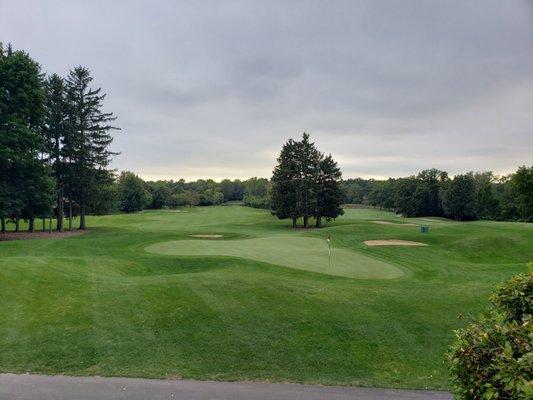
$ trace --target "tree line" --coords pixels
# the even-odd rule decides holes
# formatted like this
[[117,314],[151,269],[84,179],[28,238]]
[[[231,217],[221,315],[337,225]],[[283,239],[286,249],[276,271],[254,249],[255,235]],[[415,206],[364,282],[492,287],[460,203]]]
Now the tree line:
[[0,42],[0,211],[1,231],[5,233],[7,221],[13,221],[18,232],[20,220],[27,220],[30,232],[34,230],[36,218],[49,218],[56,217],[58,231],[63,231],[65,215],[68,219],[68,228],[72,230],[72,216],[79,215],[79,229],[86,229],[86,215],[113,181],[113,171],[107,167],[115,154],[108,149],[113,139],[110,132],[116,129],[112,124],[115,119],[112,113],[102,112],[105,97],[100,88],[94,88],[89,70],[82,66],[74,67],[65,79],[56,74],[46,76],[42,73],[40,65],[25,52],[20,50],[15,51],[10,44],[5,48]]
[[102,213],[108,213],[110,208],[114,211],[135,212],[145,209],[153,209],[172,208],[188,206],[203,206],[216,205],[228,202],[237,201],[254,208],[270,208],[270,181],[265,178],[258,178],[254,177],[246,180],[236,180],[225,179],[219,182],[209,179],[200,179],[195,181],[187,182],[183,179],[175,181],[171,180],[145,181],[133,172],[125,171],[120,174],[107,198],[112,204],[102,208]]
[[451,218],[458,220],[486,219],[490,220],[533,221],[533,167],[520,166],[515,173],[499,177],[490,172],[470,172],[450,177],[447,172],[436,169],[423,170],[417,176],[384,180],[349,179],[342,182],[345,202],[375,206],[401,214],[407,217],[430,216],[437,216]]
[[318,152],[306,134],[300,143],[291,139],[284,145],[271,179],[254,177],[246,180],[224,180],[217,182],[211,179],[188,182],[182,179],[175,181],[144,181],[132,172],[123,172],[113,186],[113,190],[106,192],[106,199],[114,204],[95,211],[103,214],[116,211],[134,212],[143,209],[156,209],[198,205],[205,206],[237,201],[251,207],[268,209],[279,218],[291,218],[295,226],[300,218],[307,227],[311,218],[315,218],[315,225],[319,226],[322,218],[332,219],[342,214],[342,204],[362,204],[392,211],[407,217],[437,216],[463,220],[481,219],[533,221],[533,167],[520,167],[515,173],[499,177],[489,172],[468,173],[449,177],[447,172],[436,169],[425,170],[414,176],[384,180],[365,179],[359,178],[342,180],[340,170],[330,155],[326,156]]

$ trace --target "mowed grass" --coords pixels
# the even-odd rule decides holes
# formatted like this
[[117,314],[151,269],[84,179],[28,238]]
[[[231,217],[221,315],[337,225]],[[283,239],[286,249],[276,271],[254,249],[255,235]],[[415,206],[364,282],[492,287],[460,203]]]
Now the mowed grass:
[[[89,218],[90,234],[65,239],[0,242],[0,371],[5,372],[212,379],[286,381],[331,384],[419,388],[447,388],[448,378],[444,353],[453,336],[452,330],[465,325],[469,317],[481,312],[494,285],[516,273],[525,271],[527,261],[533,260],[533,232],[531,224],[478,221],[459,223],[442,220],[397,219],[393,214],[372,210],[347,210],[345,216],[319,230],[292,230],[289,222],[276,220],[268,212],[236,206],[221,206],[172,211],[159,211]],[[333,256],[346,253],[346,269],[355,268],[354,277],[334,276],[323,263],[328,258],[323,238],[331,234]],[[422,247],[367,247],[362,241],[376,239],[398,239],[420,241],[429,245]],[[429,224],[430,234],[420,234],[418,227],[376,224],[375,220]],[[377,266],[403,272],[395,278],[384,271],[371,277],[356,274],[370,273]],[[217,240],[193,239],[191,234],[222,234]],[[166,255],[146,251],[160,246],[170,248]],[[180,241],[189,252],[171,255]],[[254,244],[245,251],[243,243]],[[270,250],[261,249],[261,240]]]
[[181,240],[157,243],[149,246],[145,250],[154,253],[168,255],[221,256],[230,256],[259,261],[276,265],[332,275],[358,279],[388,279],[397,278],[403,275],[402,270],[394,265],[369,256],[364,255],[352,249],[340,248],[331,253],[331,261],[329,257],[328,246],[326,240],[312,237],[276,236],[237,240]]

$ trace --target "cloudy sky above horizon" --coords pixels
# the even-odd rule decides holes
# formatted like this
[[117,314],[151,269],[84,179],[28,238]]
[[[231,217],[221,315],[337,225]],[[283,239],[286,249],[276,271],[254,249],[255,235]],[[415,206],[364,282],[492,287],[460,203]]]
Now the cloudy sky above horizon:
[[66,75],[71,67],[85,64],[92,72],[96,84],[107,92],[106,110],[115,112],[122,131],[117,134],[112,149],[122,152],[112,165],[121,170],[132,170],[147,179],[241,178],[270,175],[282,143],[307,131],[323,153],[332,153],[346,177],[394,177],[414,174],[425,168],[437,167],[453,174],[474,170],[491,170],[499,174],[514,171],[518,165],[533,163],[533,0],[425,1],[58,1],[0,0],[0,42],[12,42],[16,49],[24,49],[42,65],[44,72]]

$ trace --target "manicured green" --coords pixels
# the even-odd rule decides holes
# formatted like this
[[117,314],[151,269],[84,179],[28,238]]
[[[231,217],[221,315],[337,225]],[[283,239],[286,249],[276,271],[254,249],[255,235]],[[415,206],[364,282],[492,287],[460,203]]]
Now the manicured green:
[[398,267],[375,258],[364,255],[351,249],[340,248],[332,251],[330,265],[327,242],[323,239],[308,237],[283,236],[279,236],[237,240],[182,240],[158,243],[147,247],[147,251],[154,253],[170,255],[188,255],[231,256],[254,260],[282,266],[333,275],[359,279],[389,279],[401,277],[404,273]]
[[[67,239],[0,242],[0,371],[20,372],[239,380],[262,380],[422,388],[446,388],[449,384],[444,353],[453,339],[453,329],[465,326],[467,319],[482,310],[494,285],[527,268],[526,262],[533,259],[533,225],[521,223],[428,221],[417,219],[402,220],[389,213],[372,210],[346,210],[346,215],[318,230],[290,229],[290,221],[277,220],[266,211],[236,206],[215,206],[174,211],[158,211],[88,218],[92,233]],[[321,251],[315,268],[311,262],[327,235],[331,235],[333,254],[348,254],[362,264],[404,272],[401,277],[390,279],[356,279],[305,270],[323,267],[324,256]],[[263,253],[245,258],[251,250],[229,251],[226,255],[160,255],[145,250],[184,239],[196,253],[208,242],[232,250],[231,240],[239,247],[251,239],[256,249],[262,237],[275,253],[276,248],[301,243],[301,247],[283,259]],[[366,247],[363,239],[401,239],[427,242],[428,247]],[[417,226],[379,225],[371,220],[389,220],[429,225],[430,233],[422,234]],[[221,240],[192,239],[190,234],[223,234]],[[361,265],[357,265],[357,273],[371,273]],[[381,270],[382,277],[392,278]]]

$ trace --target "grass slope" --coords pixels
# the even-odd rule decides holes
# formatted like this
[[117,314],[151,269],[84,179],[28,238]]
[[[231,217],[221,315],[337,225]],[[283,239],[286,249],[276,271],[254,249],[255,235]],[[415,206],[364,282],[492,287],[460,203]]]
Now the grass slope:
[[[486,304],[488,294],[496,283],[526,269],[526,262],[533,259],[533,225],[485,221],[461,223],[443,221],[408,220],[430,226],[430,234],[421,234],[416,226],[400,227],[374,224],[372,220],[400,221],[393,214],[372,210],[347,210],[346,215],[321,230],[291,230],[287,221],[278,221],[267,212],[236,206],[195,208],[181,212],[163,211],[89,218],[93,233],[65,239],[0,242],[0,371],[50,373],[241,380],[266,380],[420,388],[444,388],[448,385],[444,352],[453,335],[452,330],[465,324],[467,318],[457,319],[458,313],[467,316],[478,313]],[[159,255],[144,251],[147,246],[178,240],[192,241],[190,234],[224,234],[223,241],[278,237],[277,247],[288,238],[322,239],[331,234],[334,253],[343,250],[409,272],[398,279],[354,279],[291,268],[239,257]],[[399,239],[428,242],[429,247],[367,247],[362,240]]]

